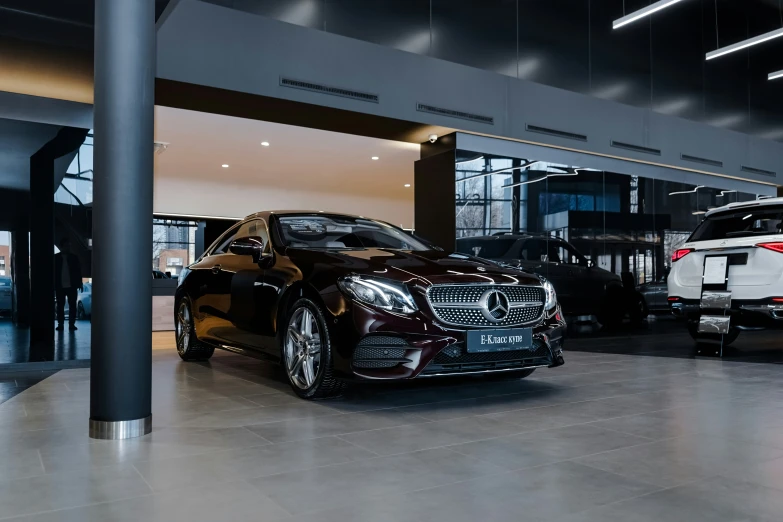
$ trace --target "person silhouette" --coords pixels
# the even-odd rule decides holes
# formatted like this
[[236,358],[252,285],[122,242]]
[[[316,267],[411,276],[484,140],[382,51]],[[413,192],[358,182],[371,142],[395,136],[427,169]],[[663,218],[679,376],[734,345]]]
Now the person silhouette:
[[60,252],[55,255],[55,284],[58,325],[56,329],[60,331],[64,329],[64,314],[65,300],[67,299],[69,306],[69,329],[73,331],[77,330],[75,323],[77,312],[77,292],[82,289],[82,273],[79,258],[71,252],[70,240],[65,236],[59,243]]

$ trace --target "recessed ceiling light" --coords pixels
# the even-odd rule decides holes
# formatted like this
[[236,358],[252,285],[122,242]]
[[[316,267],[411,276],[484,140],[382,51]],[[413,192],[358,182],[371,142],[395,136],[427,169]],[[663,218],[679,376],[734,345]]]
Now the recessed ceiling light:
[[375,160],[379,160],[379,157],[378,156],[374,156],[370,159]]
[[229,165],[227,164],[222,164],[222,168],[229,168]]
[[261,145],[265,147],[271,146],[270,145],[270,143],[265,141],[261,142]]
[[406,184],[403,186],[407,188],[411,187],[411,184]]

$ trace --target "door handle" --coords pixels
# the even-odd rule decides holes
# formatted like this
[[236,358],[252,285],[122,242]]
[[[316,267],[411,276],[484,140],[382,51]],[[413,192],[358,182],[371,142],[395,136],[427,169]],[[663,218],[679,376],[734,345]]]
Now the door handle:
[[219,264],[212,266],[211,270],[213,274],[217,274],[221,271],[221,267],[223,267]]

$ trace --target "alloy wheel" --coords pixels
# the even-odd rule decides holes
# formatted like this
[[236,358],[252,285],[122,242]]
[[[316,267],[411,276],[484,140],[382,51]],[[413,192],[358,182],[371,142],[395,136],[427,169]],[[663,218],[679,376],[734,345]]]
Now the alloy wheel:
[[321,335],[316,318],[309,308],[299,307],[291,316],[288,326],[284,350],[286,370],[290,380],[296,387],[304,390],[309,388],[314,384],[320,366],[321,356]]
[[187,349],[189,345],[190,335],[190,311],[187,302],[183,301],[180,305],[177,313],[176,324],[175,326],[176,330],[176,336],[177,348],[180,353],[184,353]]

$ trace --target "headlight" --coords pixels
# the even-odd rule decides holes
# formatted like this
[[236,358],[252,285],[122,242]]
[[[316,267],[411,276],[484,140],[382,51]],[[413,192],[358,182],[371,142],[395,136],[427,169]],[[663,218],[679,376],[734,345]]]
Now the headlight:
[[553,286],[549,281],[545,280],[543,283],[543,287],[546,295],[545,308],[547,310],[554,308],[557,304],[557,299],[555,290]]
[[340,279],[337,284],[341,290],[357,301],[389,311],[406,314],[414,313],[418,309],[405,286],[393,281],[386,280],[365,278],[358,276],[348,276]]

